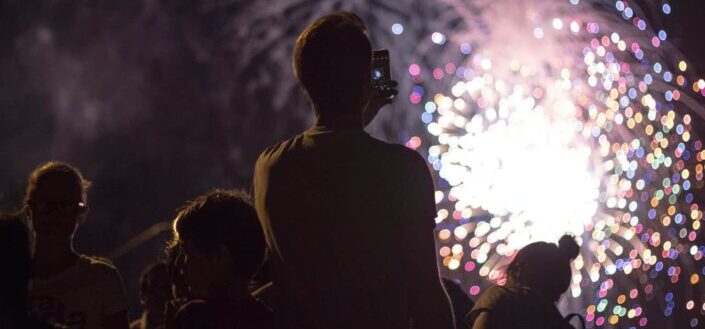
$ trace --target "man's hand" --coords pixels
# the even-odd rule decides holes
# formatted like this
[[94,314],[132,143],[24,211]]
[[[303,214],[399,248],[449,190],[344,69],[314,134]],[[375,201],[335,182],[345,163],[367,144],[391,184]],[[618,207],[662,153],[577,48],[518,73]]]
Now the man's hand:
[[383,91],[378,88],[372,88],[369,99],[363,112],[363,127],[366,127],[375,117],[378,113],[381,108],[388,104],[392,103],[394,98],[398,93],[397,87],[398,85],[397,81],[392,80],[388,82],[387,89]]

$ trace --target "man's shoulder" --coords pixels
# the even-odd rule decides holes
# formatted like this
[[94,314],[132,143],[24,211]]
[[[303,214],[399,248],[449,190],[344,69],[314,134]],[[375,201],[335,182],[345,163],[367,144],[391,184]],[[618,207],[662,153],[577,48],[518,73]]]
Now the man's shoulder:
[[426,163],[421,154],[414,150],[403,145],[376,140],[383,145],[380,147],[384,147],[383,153],[386,154],[385,160],[389,162],[389,164],[394,166],[401,170],[408,170],[417,171],[422,170],[427,171]]
[[[394,166],[398,169],[402,169],[406,168],[415,169],[425,166],[425,162],[422,156],[414,150],[399,144],[387,142],[363,133],[355,136],[354,141],[348,140],[334,147],[354,149],[352,152],[363,153],[358,156],[368,156],[378,160],[380,163]],[[293,161],[306,154],[312,154],[320,151],[310,147],[312,142],[306,138],[305,132],[284,140],[265,148],[259,155],[256,166],[256,170],[259,169],[271,168],[283,163]],[[320,153],[323,154],[329,154],[329,149]]]
[[421,154],[414,150],[402,145],[396,144],[391,144],[394,145],[396,150],[399,154],[405,160],[417,165],[421,164],[425,166],[425,161]]
[[298,148],[296,146],[301,144],[303,138],[303,134],[299,134],[290,138],[283,140],[265,148],[260,154],[257,160],[257,165],[265,165],[276,161],[281,158],[286,154],[294,151]]
[[85,287],[93,287],[106,295],[105,297],[109,297],[116,294],[124,295],[122,288],[122,279],[116,266],[110,260],[101,257],[81,255],[75,267],[75,271],[72,279],[66,278],[72,280]]
[[44,290],[43,287],[53,291],[56,287],[71,288],[77,286],[83,286],[95,284],[99,285],[106,280],[119,277],[117,269],[109,260],[98,257],[91,257],[83,255],[79,255],[77,261],[70,267],[64,271],[54,276],[35,280],[32,286],[39,290]]
[[85,271],[97,276],[113,277],[119,275],[117,267],[108,259],[106,258],[94,256],[89,256],[81,255],[79,261],[79,266]]
[[132,329],[146,329],[146,320],[144,316],[141,317],[131,322],[129,328]]
[[31,291],[31,296],[63,296],[78,302],[83,299],[102,298],[103,300],[113,298],[124,299],[124,292],[122,286],[122,281],[117,269],[113,264],[105,259],[94,257],[90,257],[81,255],[75,264],[70,268],[59,274],[54,276],[33,281]]
[[353,142],[370,153],[374,153],[374,156],[382,162],[397,165],[400,163],[423,163],[424,161],[420,154],[416,151],[398,143],[390,142],[379,139],[363,132],[364,133],[358,135]]

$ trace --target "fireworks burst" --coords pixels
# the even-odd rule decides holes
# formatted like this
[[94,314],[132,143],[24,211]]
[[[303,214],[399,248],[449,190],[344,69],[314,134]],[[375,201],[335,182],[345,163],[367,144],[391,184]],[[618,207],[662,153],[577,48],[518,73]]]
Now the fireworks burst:
[[[518,249],[533,241],[556,241],[566,231],[580,237],[583,252],[575,261],[570,296],[561,303],[567,308],[582,307],[591,327],[697,327],[702,324],[703,290],[700,281],[703,249],[698,244],[702,213],[694,192],[702,187],[702,143],[693,132],[691,114],[702,115],[703,107],[689,96],[705,87],[703,80],[696,80],[688,91],[687,64],[668,43],[666,31],[649,28],[641,9],[621,1],[560,2],[530,1],[518,3],[473,1],[469,3],[448,0],[444,2],[466,22],[467,31],[450,28],[431,33],[428,40],[437,46],[407,68],[413,87],[408,99],[423,108],[421,118],[433,140],[428,150],[428,161],[438,173],[438,214],[440,254],[449,273],[472,285],[470,293],[477,296],[481,291],[480,277],[501,281],[501,270]],[[413,136],[406,144],[416,149],[424,141]],[[663,3],[658,8],[662,14],[670,14],[670,5]]]
[[[353,10],[366,20],[375,48],[389,48],[402,96],[372,124],[374,133],[395,141],[402,140],[425,155],[437,174],[438,242],[446,276],[459,279],[472,296],[478,296],[491,280],[501,280],[501,269],[518,249],[534,240],[555,241],[567,231],[579,237],[583,252],[574,263],[572,286],[560,305],[567,311],[581,310],[591,327],[701,328],[705,319],[703,240],[701,233],[703,173],[704,149],[692,125],[704,117],[705,80],[698,79],[658,24],[659,17],[671,13],[670,4],[661,1],[640,9],[631,2],[599,0],[415,0],[227,1],[211,0],[189,3],[147,0],[139,15],[129,15],[132,28],[75,28],[70,31],[119,31],[121,38],[105,38],[110,47],[91,42],[81,51],[64,51],[44,26],[23,35],[21,57],[36,68],[33,75],[54,92],[53,107],[60,132],[78,130],[88,136],[153,111],[153,102],[131,101],[148,99],[150,81],[190,81],[193,95],[223,123],[233,149],[228,158],[239,161],[222,167],[243,167],[239,149],[242,140],[260,135],[263,128],[250,122],[278,122],[266,135],[285,134],[292,123],[311,119],[311,113],[292,76],[290,58],[296,34],[317,17],[333,10]],[[115,39],[126,42],[119,49],[134,49],[139,56],[106,56]],[[152,57],[166,63],[164,72],[186,72],[160,78],[161,72],[149,75]],[[123,82],[119,91],[93,82],[98,81]],[[183,63],[193,63],[190,71],[182,71]],[[169,83],[166,94],[173,97],[173,88]],[[131,62],[143,58],[144,67]]]

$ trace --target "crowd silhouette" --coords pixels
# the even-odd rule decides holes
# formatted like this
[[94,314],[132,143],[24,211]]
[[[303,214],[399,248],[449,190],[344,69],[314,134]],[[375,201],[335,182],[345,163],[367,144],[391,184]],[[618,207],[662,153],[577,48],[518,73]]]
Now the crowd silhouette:
[[391,103],[396,94],[395,81],[387,81],[384,89],[372,83],[370,76],[372,49],[364,21],[351,12],[337,12],[318,18],[299,35],[293,53],[294,71],[316,114],[316,124],[302,133],[263,150],[255,166],[252,196],[241,190],[215,189],[188,202],[174,215],[172,236],[161,259],[147,267],[140,278],[140,301],[144,309],[140,317],[129,324],[126,296],[118,269],[107,259],[83,255],[73,247],[73,235],[89,213],[89,181],[72,165],[54,161],[43,163],[29,174],[24,203],[18,213],[4,216],[0,222],[0,321],[0,328],[218,328],[418,328],[574,328],[555,306],[571,281],[570,263],[580,250],[573,236],[563,236],[557,245],[540,241],[523,247],[506,269],[506,284],[489,288],[474,304],[454,282],[440,277],[434,238],[435,203],[433,181],[424,159],[413,150],[373,138],[363,131],[384,105]]

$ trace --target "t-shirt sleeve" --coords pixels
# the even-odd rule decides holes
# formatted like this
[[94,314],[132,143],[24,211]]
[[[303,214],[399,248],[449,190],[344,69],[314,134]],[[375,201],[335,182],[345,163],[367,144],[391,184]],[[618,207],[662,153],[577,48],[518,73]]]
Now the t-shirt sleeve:
[[102,270],[104,277],[103,284],[99,288],[100,297],[102,301],[102,315],[110,315],[127,310],[127,299],[121,277],[117,269],[111,265],[105,264],[99,264],[105,268]]
[[416,228],[420,228],[426,230],[430,234],[435,227],[434,218],[436,217],[435,190],[430,171],[423,158],[416,152],[410,151],[410,168],[406,174],[406,186],[408,189],[405,194],[407,199],[405,203],[407,213],[423,222],[417,223]]
[[251,190],[254,198],[254,203],[257,214],[265,236],[265,240],[268,250],[271,252],[277,253],[277,249],[271,232],[271,224],[269,220],[269,213],[267,210],[266,203],[269,191],[269,181],[270,175],[268,161],[270,149],[267,149],[261,153],[255,164],[253,181]]
[[434,236],[435,223],[434,219],[436,216],[433,180],[425,161],[418,153],[409,151],[412,157],[409,163],[406,181],[403,185],[407,190],[403,194],[406,200],[404,204],[403,243],[403,255],[402,262],[405,273],[404,279],[408,296],[409,310],[413,319],[418,318],[420,322],[438,322],[443,324],[439,327],[453,327],[453,318],[450,303],[440,281],[437,255]]
[[403,224],[405,259],[406,266],[410,266],[407,270],[415,272],[419,275],[422,271],[427,276],[435,276],[433,280],[438,281],[437,271],[427,272],[435,268],[436,258],[434,236],[436,210],[434,195],[434,187],[430,172],[423,159],[418,153],[409,150],[405,152],[406,160],[401,194],[403,198],[401,211]]

